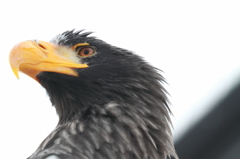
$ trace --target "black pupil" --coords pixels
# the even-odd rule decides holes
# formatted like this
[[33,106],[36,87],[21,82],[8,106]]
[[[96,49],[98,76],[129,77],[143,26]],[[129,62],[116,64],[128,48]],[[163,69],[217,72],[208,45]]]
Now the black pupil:
[[83,53],[86,55],[90,54],[89,53],[89,50],[87,48],[86,51],[85,49]]

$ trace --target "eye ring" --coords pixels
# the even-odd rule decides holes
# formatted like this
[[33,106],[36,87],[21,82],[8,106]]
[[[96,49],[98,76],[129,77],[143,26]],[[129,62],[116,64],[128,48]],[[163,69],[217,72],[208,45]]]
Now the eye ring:
[[96,49],[94,47],[90,46],[85,46],[80,48],[77,50],[77,52],[78,56],[83,57],[88,57],[94,55],[96,53]]

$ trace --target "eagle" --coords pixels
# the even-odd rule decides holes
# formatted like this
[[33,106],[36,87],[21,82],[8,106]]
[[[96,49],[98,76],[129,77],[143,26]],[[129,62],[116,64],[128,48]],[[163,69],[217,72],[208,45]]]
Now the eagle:
[[164,87],[165,78],[161,75],[162,71],[152,66],[141,57],[133,52],[111,45],[93,36],[92,32],[69,30],[58,35],[48,42],[36,40],[30,40],[22,42],[14,46],[9,55],[9,59],[12,70],[18,78],[20,71],[34,79],[45,88],[52,104],[55,108],[59,118],[59,122],[52,132],[46,137],[37,149],[28,159],[137,159],[165,159],[172,156],[176,159],[178,158],[174,148],[173,139],[171,130],[172,126],[170,118],[172,113],[169,107],[168,93]]

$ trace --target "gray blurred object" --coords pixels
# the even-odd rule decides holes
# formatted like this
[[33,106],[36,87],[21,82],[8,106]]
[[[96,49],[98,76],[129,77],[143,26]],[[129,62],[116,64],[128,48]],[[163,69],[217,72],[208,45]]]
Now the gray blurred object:
[[205,117],[193,126],[190,130],[185,133],[183,137],[176,142],[176,150],[178,155],[180,159],[240,159],[240,82],[230,92],[227,96],[218,102],[214,109],[209,112]]

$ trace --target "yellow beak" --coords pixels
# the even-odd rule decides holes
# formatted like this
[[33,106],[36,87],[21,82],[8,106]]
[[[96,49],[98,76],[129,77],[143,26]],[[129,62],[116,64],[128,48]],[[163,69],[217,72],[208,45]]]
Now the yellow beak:
[[10,64],[14,73],[18,79],[19,77],[18,72],[20,71],[28,75],[34,79],[38,81],[37,79],[37,75],[41,72],[54,72],[68,75],[77,76],[79,75],[71,68],[85,68],[89,66],[85,64],[79,64],[59,55],[56,50],[56,46],[53,44],[42,41],[37,42],[35,41],[26,41],[18,44],[11,50],[9,58]]

